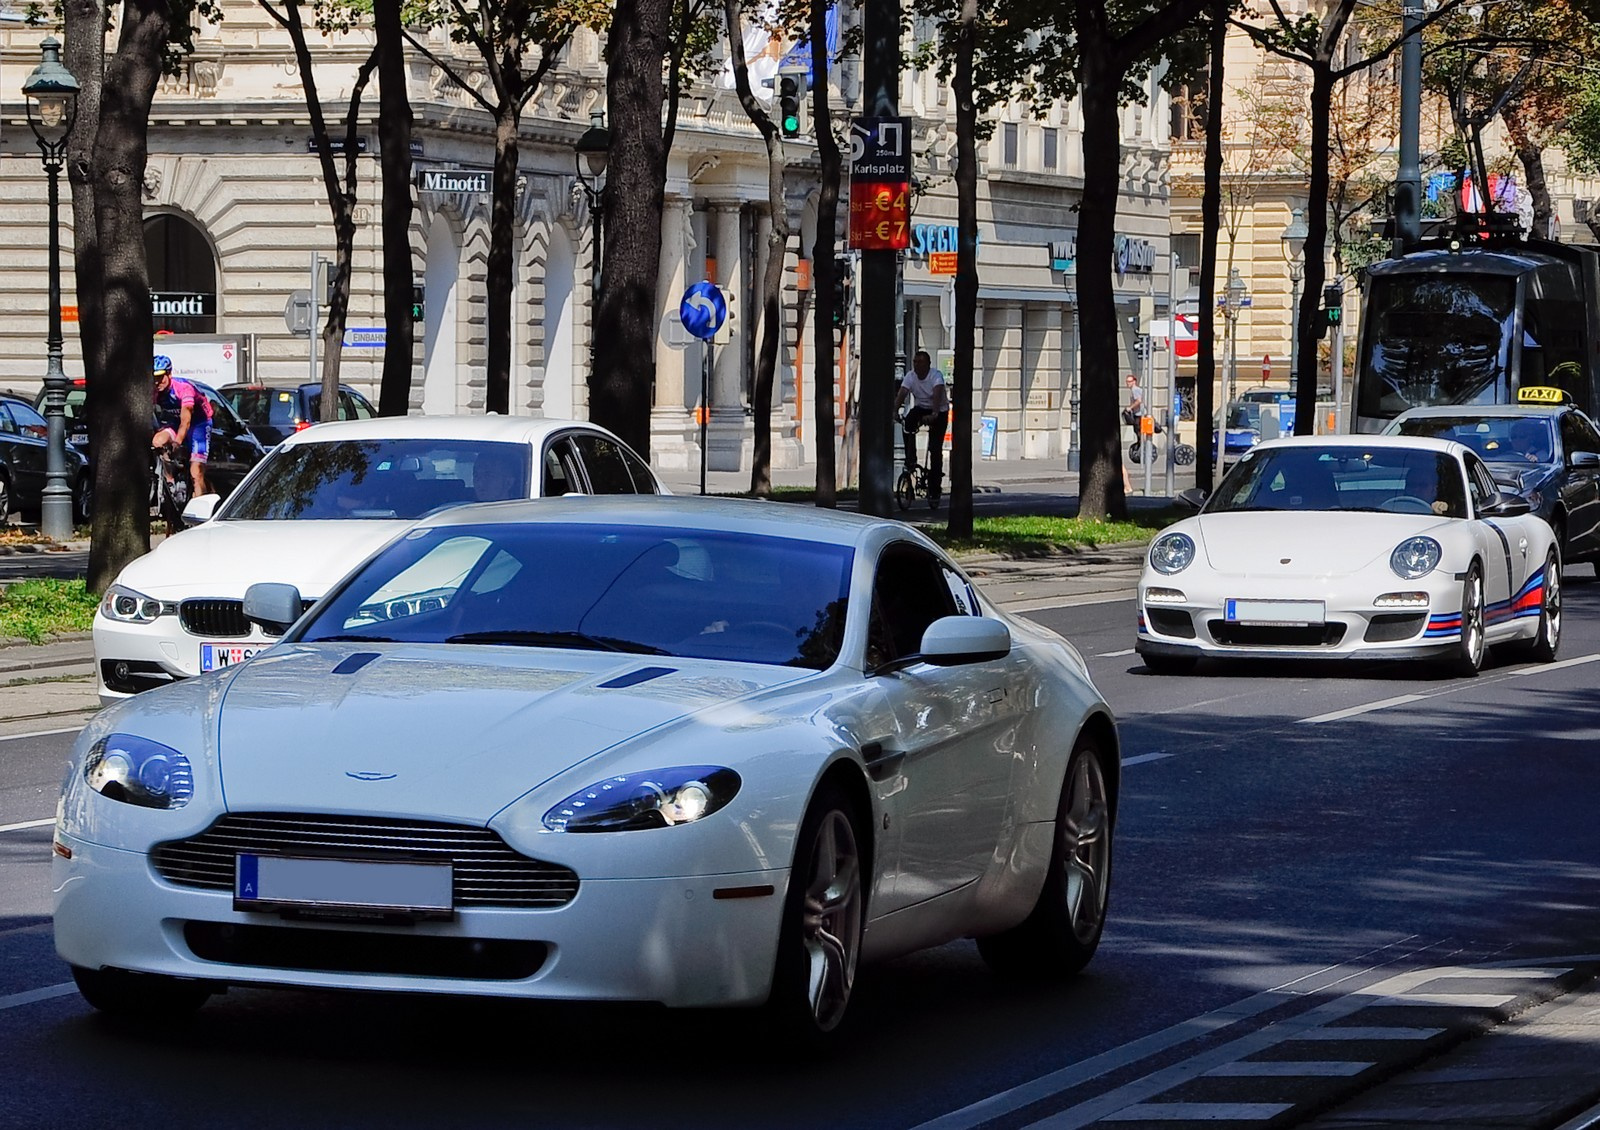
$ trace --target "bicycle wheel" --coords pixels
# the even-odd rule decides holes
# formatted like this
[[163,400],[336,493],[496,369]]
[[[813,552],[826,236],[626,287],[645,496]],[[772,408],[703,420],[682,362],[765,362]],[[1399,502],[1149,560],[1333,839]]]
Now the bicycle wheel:
[[1182,466],[1189,466],[1194,464],[1196,459],[1196,452],[1194,446],[1187,444],[1180,444],[1173,450],[1173,457],[1176,464]]
[[914,476],[912,470],[906,469],[901,472],[895,485],[895,495],[898,506],[902,510],[908,510],[916,494],[916,488]]

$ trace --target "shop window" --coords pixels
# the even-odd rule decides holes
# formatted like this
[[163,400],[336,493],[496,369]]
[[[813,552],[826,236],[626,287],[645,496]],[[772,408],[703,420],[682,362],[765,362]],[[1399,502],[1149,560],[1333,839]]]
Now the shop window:
[[144,236],[152,296],[154,329],[176,333],[217,333],[217,265],[209,243],[200,229],[179,215],[158,214],[147,217],[144,222]]

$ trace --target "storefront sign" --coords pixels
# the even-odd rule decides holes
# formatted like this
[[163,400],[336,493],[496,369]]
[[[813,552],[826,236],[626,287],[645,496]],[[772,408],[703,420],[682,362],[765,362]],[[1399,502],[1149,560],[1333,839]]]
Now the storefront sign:
[[418,173],[418,187],[421,192],[438,193],[462,193],[483,195],[490,191],[490,171],[426,169]]
[[191,292],[151,292],[152,316],[159,318],[213,317],[215,309],[215,296],[209,293]]
[[[911,230],[911,239],[907,256],[914,259],[928,257],[940,252],[955,252],[959,250],[959,228],[955,225],[913,224]],[[981,240],[981,233],[974,232],[975,243]]]
[[955,275],[958,271],[958,251],[934,251],[929,254],[929,269],[931,274],[938,275]]
[[864,250],[905,250],[910,244],[909,205],[911,171],[909,118],[856,118],[852,125],[850,138],[851,161],[848,247]]
[[1068,272],[1074,270],[1077,252],[1076,247],[1076,237],[1075,233],[1066,239],[1053,241],[1047,244],[1047,251],[1050,261],[1050,269],[1054,271]]
[[1130,274],[1149,274],[1153,272],[1155,263],[1155,253],[1153,244],[1147,240],[1117,234],[1114,241],[1114,254],[1118,276]]

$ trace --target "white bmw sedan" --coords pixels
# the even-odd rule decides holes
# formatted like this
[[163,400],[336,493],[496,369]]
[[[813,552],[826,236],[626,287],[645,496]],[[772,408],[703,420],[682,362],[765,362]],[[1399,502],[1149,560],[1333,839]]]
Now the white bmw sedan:
[[1243,457],[1196,515],[1169,527],[1152,541],[1139,583],[1136,649],[1152,672],[1187,671],[1201,656],[1293,658],[1341,657],[1430,659],[1466,676],[1478,672],[1488,645],[1501,645],[1545,662],[1556,657],[1561,631],[1561,560],[1551,529],[1520,497],[1502,493],[1480,457],[1459,443],[1428,438],[1361,435],[1292,438],[1260,444]]
[[102,703],[242,661],[277,638],[243,617],[242,598],[249,585],[260,580],[291,583],[312,601],[359,562],[424,514],[448,505],[568,494],[645,494],[666,492],[644,461],[611,433],[590,423],[500,416],[416,417],[332,422],[294,434],[264,459],[224,503],[209,495],[192,500],[184,517],[199,524],[161,542],[153,552],[127,565],[104,595],[91,628]]
[[55,941],[86,999],[100,1010],[145,1017],[191,1010],[224,985],[268,985],[707,1006],[767,1006],[781,1024],[809,1039],[835,1031],[847,1015],[859,963],[975,935],[988,962],[1017,976],[1065,976],[1090,961],[1104,925],[1120,767],[1117,729],[1079,654],[1056,634],[993,608],[936,545],[900,522],[753,501],[607,498],[459,507],[419,522],[305,612],[292,585],[254,586],[244,612],[269,624],[299,618],[276,645],[244,663],[133,698],[98,715],[76,742],[54,837]]

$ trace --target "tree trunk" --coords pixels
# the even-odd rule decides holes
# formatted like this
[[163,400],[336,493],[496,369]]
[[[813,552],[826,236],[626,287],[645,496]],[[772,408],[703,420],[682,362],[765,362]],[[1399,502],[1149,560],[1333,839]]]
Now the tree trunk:
[[410,311],[414,273],[411,236],[413,210],[410,153],[412,118],[407,89],[404,43],[399,4],[393,0],[377,0],[374,9],[380,104],[378,130],[383,191],[382,222],[385,345],[378,411],[381,416],[405,416],[409,411],[412,379],[414,328]]
[[1315,434],[1319,370],[1317,320],[1320,316],[1320,301],[1326,276],[1325,261],[1330,175],[1328,158],[1331,132],[1330,121],[1334,79],[1329,63],[1323,60],[1313,64],[1310,97],[1311,134],[1308,196],[1304,214],[1307,235],[1302,256],[1303,284],[1294,332],[1297,340],[1297,371],[1293,376],[1296,404],[1294,427],[1296,436]]
[[1533,213],[1530,237],[1540,239],[1550,239],[1554,209],[1542,157],[1542,147],[1532,138],[1520,108],[1513,105],[1506,108],[1503,115],[1514,151],[1524,171],[1526,186],[1530,194]]
[[590,419],[616,432],[630,446],[648,458],[654,363],[656,292],[665,178],[665,154],[662,117],[664,99],[663,62],[670,50],[671,0],[616,0],[608,45],[607,100],[611,115],[609,164],[603,202],[605,260],[602,266],[601,289],[594,324],[594,366],[589,376]]
[[147,125],[169,32],[167,4],[160,0],[127,0],[122,9],[118,49],[106,67],[91,171],[103,291],[104,365],[95,377],[99,384],[89,406],[91,434],[97,435],[95,501],[88,578],[89,588],[102,593],[124,566],[149,550],[152,415],[151,400],[152,309],[144,240],[142,191],[147,160]]
[[502,98],[495,114],[495,153],[493,175],[490,241],[487,264],[487,353],[485,412],[510,414],[512,303],[515,280],[513,249],[516,214],[516,198],[519,160],[517,104],[515,98]]
[[1122,71],[1108,58],[1109,46],[1103,37],[1080,26],[1081,82],[1079,94],[1083,123],[1084,182],[1079,218],[1077,272],[1079,324],[1090,329],[1082,336],[1079,431],[1081,444],[1080,465],[1079,516],[1088,518],[1123,517],[1126,513],[1117,412],[1117,316],[1110,265],[1113,261],[1115,217],[1122,162],[1118,95]]
[[1217,434],[1213,426],[1218,409],[1215,398],[1216,366],[1215,348],[1217,245],[1220,232],[1223,160],[1223,114],[1226,44],[1231,0],[1216,0],[1211,10],[1210,57],[1207,93],[1207,121],[1202,206],[1202,244],[1198,306],[1198,350],[1195,392],[1196,453],[1196,485],[1209,494],[1216,480],[1216,462],[1223,458],[1223,445],[1218,441],[1215,453],[1212,446]]
[[[949,392],[953,411],[948,520],[948,533],[953,538],[971,538],[973,530],[972,399],[978,285],[977,254],[977,192],[978,176],[976,146],[977,112],[972,85],[977,39],[977,0],[962,0],[958,22],[953,83],[956,117],[956,163],[954,174],[958,208],[957,272],[955,277],[954,348]],[[928,444],[942,443],[942,422],[936,422]]]
[[810,47],[813,73],[812,114],[820,160],[820,177],[815,241],[812,254],[814,380],[813,391],[816,456],[816,506],[830,508],[837,505],[834,402],[837,347],[835,334],[836,282],[835,246],[839,190],[842,168],[841,154],[832,130],[826,32],[826,0],[810,0]]

